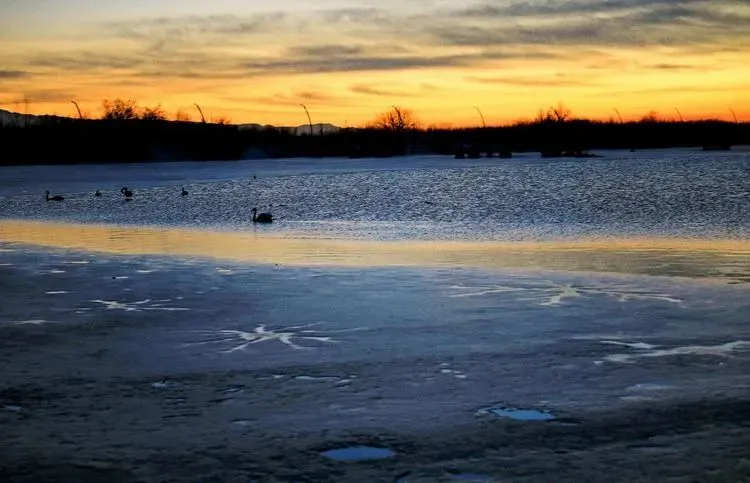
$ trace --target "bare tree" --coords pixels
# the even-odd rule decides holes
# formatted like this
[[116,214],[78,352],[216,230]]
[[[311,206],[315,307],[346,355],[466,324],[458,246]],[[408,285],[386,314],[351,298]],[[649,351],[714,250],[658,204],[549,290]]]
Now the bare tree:
[[190,122],[191,118],[189,114],[182,110],[178,110],[175,114],[174,119],[176,120],[174,121],[186,122]]
[[194,104],[198,111],[201,118],[201,122],[206,124],[206,120],[202,110],[200,106],[196,103],[194,103]]
[[659,114],[655,111],[651,111],[646,114],[640,119],[640,122],[648,122],[652,123],[659,122],[660,118],[659,119]]
[[71,101],[75,107],[77,111],[79,118],[80,119],[84,119],[84,117],[82,113],[78,103],[74,100]]
[[141,113],[140,118],[141,120],[152,121],[162,121],[167,119],[166,113],[165,113],[160,104],[153,107],[144,107]]
[[220,116],[212,119],[212,123],[215,124],[223,125],[227,125],[231,124],[231,119],[226,116]]
[[416,129],[420,126],[415,115],[412,110],[401,108],[397,106],[393,106],[391,110],[379,114],[372,123],[373,127],[397,132],[401,132]]
[[132,99],[125,100],[118,98],[114,100],[107,100],[103,101],[104,114],[102,118],[109,120],[131,120],[138,119],[138,110],[136,101]]

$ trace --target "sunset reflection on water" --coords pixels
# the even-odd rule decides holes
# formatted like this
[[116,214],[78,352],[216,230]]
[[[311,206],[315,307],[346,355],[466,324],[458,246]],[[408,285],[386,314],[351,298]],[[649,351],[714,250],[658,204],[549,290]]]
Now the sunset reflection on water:
[[268,231],[213,231],[133,226],[69,224],[6,220],[0,222],[0,239],[4,242],[123,255],[141,255],[210,258],[252,263],[302,266],[411,267],[467,268],[478,269],[538,269],[731,279],[750,282],[750,241],[661,238],[626,238],[553,241],[494,242],[438,241],[371,241],[339,239],[279,237]]

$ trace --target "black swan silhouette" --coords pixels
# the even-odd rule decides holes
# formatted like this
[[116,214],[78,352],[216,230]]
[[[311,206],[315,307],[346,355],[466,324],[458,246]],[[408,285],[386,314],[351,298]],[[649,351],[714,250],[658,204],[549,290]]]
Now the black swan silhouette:
[[120,190],[123,195],[124,195],[126,199],[134,197],[133,196],[133,192],[128,189],[127,187],[124,187]]
[[182,187],[181,194],[181,196],[185,196],[189,194],[188,191],[186,191],[184,187]]
[[94,196],[98,197],[102,196],[101,191],[97,189],[94,195]]
[[252,211],[253,215],[252,219],[253,223],[273,223],[273,218],[272,214],[268,213],[257,213],[257,208],[253,208]]
[[63,201],[65,198],[63,196],[57,195],[51,197],[49,196],[50,192],[50,191],[47,190],[45,193],[45,200],[48,201]]

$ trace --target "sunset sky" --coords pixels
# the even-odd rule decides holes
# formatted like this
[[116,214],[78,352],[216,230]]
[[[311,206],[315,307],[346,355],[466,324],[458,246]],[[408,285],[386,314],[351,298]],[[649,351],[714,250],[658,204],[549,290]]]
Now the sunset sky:
[[92,117],[100,116],[103,98],[136,98],[141,106],[159,104],[171,115],[180,109],[197,118],[193,103],[198,102],[209,117],[227,116],[231,121],[297,125],[307,122],[300,103],[307,105],[313,121],[353,126],[362,125],[394,104],[413,109],[424,125],[479,125],[478,105],[490,125],[534,117],[538,110],[562,102],[578,116],[605,119],[615,116],[614,107],[626,118],[639,118],[652,110],[664,117],[677,117],[675,107],[687,118],[712,117],[732,120],[731,107],[741,119],[750,120],[750,0],[277,0],[0,0],[0,108],[24,112],[26,95],[30,114],[74,115],[73,99]]

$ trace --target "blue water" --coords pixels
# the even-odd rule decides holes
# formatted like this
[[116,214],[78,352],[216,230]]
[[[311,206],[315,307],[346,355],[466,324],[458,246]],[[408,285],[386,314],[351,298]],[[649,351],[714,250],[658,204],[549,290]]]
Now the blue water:
[[[0,168],[0,217],[143,225],[192,226],[232,230],[250,229],[251,207],[274,213],[274,226],[257,228],[285,236],[388,239],[524,240],[637,235],[701,238],[746,238],[750,233],[750,150],[707,154],[696,150],[666,150],[633,153],[608,151],[603,158],[545,160],[529,155],[509,160],[476,160],[471,164],[446,157],[402,158],[383,160],[341,160],[249,161],[233,163],[179,163],[103,166]],[[64,203],[44,202],[44,189],[66,196]],[[125,184],[136,193],[133,202],[125,203],[118,191]],[[191,193],[186,197],[178,196],[182,185]],[[100,199],[92,196],[97,188],[105,193]]]

